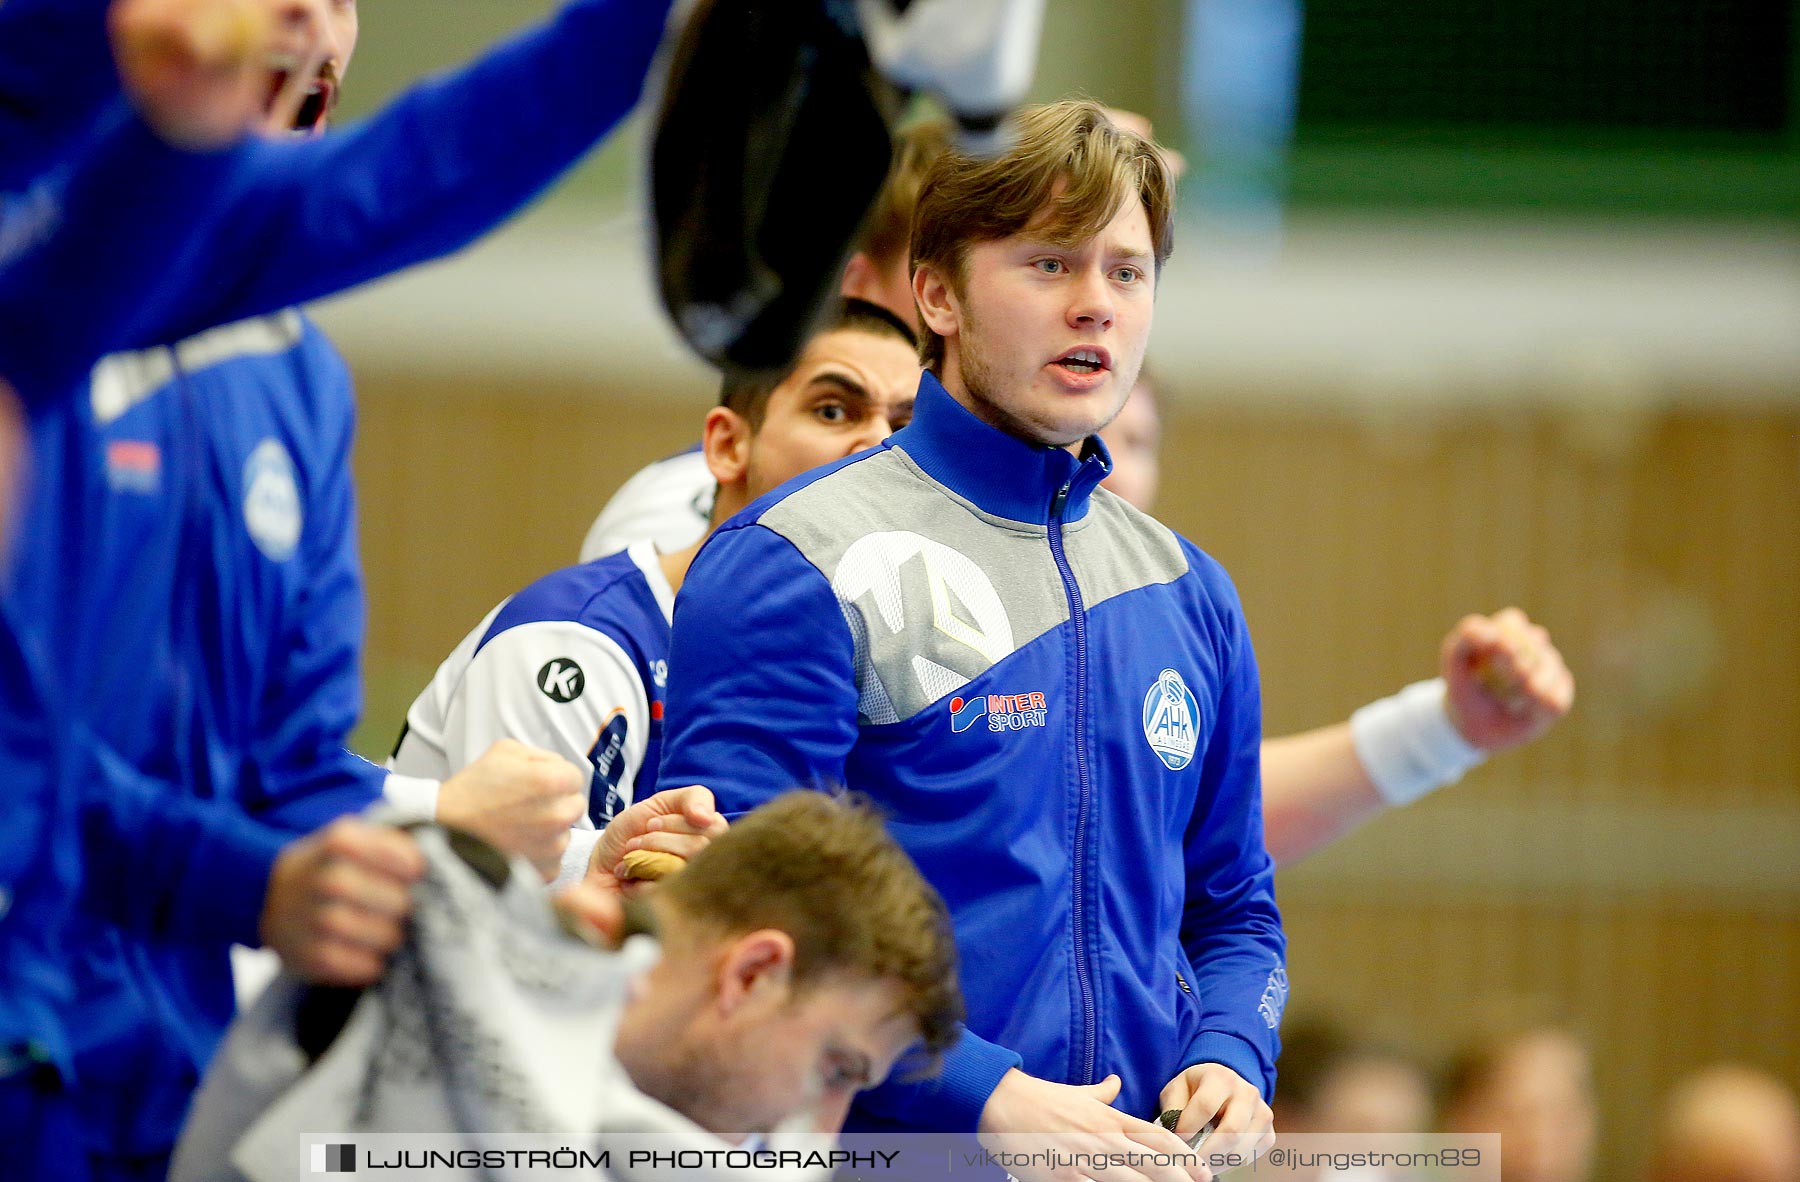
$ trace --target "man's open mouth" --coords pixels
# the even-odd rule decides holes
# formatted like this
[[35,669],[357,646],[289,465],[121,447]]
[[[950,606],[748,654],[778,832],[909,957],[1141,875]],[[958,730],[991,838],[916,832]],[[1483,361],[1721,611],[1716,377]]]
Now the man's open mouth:
[[[312,83],[296,111],[291,130],[298,132],[312,132],[320,127],[335,105],[336,84],[327,67]],[[290,83],[292,72],[278,69],[272,74],[268,102],[272,106]]]
[[313,131],[323,122],[331,107],[334,90],[331,85],[323,80],[319,80],[310,88],[299,109],[295,121],[295,130]]
[[1053,363],[1073,373],[1079,375],[1091,375],[1109,367],[1109,358],[1104,350],[1083,348],[1069,351]]

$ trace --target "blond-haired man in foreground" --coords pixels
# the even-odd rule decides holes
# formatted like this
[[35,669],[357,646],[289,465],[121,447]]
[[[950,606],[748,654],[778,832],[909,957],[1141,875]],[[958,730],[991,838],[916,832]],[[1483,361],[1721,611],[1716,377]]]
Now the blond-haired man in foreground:
[[[914,291],[929,337],[912,424],[880,446],[757,501],[717,531],[692,564],[676,611],[663,780],[708,784],[731,815],[797,783],[845,782],[889,812],[891,829],[946,899],[955,923],[970,1020],[935,1081],[891,1083],[858,1099],[851,1128],[1045,1135],[1126,1152],[1175,1154],[1206,1125],[1250,1148],[1265,1142],[1287,976],[1257,791],[1260,702],[1253,654],[1234,590],[1216,561],[1098,486],[1111,465],[1094,434],[1120,410],[1141,362],[1155,304],[1155,277],[1171,248],[1172,182],[1161,154],[1084,102],[1027,111],[1015,149],[989,162],[947,153],[932,166],[914,221]],[[1163,1160],[1119,1173],[1173,1179],[1207,1174]],[[1175,1136],[1151,1118],[1177,1110]]]

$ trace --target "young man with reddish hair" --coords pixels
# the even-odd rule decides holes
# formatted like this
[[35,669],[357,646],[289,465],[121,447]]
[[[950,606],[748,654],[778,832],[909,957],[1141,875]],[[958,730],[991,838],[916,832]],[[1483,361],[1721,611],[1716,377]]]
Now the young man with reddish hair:
[[730,815],[798,783],[842,782],[878,801],[896,835],[950,904],[970,1019],[937,1080],[886,1084],[859,1099],[851,1128],[1095,1136],[1111,1147],[1181,1153],[1181,1143],[1150,1119],[1180,1109],[1176,1135],[1191,1138],[1209,1123],[1247,1149],[1265,1140],[1286,983],[1284,946],[1259,814],[1260,701],[1254,657],[1235,591],[1216,561],[1098,486],[1111,464],[1096,434],[1118,412],[1135,380],[1151,327],[1157,273],[1171,249],[1173,187],[1166,162],[1150,143],[1116,128],[1095,104],[1071,101],[1027,111],[1014,149],[992,161],[945,153],[925,181],[913,229],[914,291],[928,335],[913,422],[883,444],[762,497],[715,532],[692,564],[675,615],[663,781],[707,784]]
[[797,1119],[816,1132],[836,1131],[857,1092],[887,1079],[910,1046],[919,1045],[925,1056],[899,1073],[922,1071],[955,1040],[962,1012],[953,943],[943,902],[868,807],[851,799],[795,790],[755,810],[649,896],[663,956],[632,993],[621,1015],[614,1050],[636,1086],[723,1137],[766,1136]]

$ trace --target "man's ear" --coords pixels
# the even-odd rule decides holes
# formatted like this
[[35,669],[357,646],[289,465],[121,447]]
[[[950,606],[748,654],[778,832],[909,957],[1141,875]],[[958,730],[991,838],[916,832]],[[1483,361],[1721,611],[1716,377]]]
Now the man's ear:
[[845,298],[855,298],[879,302],[877,295],[880,286],[878,269],[866,253],[858,251],[852,255],[845,268],[840,285],[840,295]]
[[960,319],[955,294],[951,286],[934,265],[920,264],[913,273],[913,294],[921,318],[928,329],[939,336],[947,338],[956,336]]
[[731,486],[745,479],[753,433],[747,420],[731,408],[719,406],[709,411],[704,421],[702,449],[709,471],[721,486]]
[[762,929],[733,939],[724,949],[716,962],[716,981],[719,1008],[723,1014],[730,1015],[746,1004],[783,1004],[790,994],[795,952],[794,941],[788,933],[773,929]]

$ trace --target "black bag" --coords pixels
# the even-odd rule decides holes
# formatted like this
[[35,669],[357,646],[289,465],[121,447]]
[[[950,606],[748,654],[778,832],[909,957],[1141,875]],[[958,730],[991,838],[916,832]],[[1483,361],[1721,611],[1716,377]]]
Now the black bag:
[[724,368],[779,371],[791,364],[827,303],[837,294],[844,265],[889,167],[892,150],[889,128],[904,96],[871,67],[850,0],[699,0],[674,50],[654,134],[651,161],[652,198],[661,296],[681,336],[704,358]]

